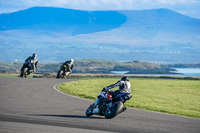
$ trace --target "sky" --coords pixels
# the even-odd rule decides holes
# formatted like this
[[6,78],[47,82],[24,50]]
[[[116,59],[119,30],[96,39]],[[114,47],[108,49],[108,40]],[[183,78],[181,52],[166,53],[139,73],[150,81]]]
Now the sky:
[[191,17],[200,19],[200,0],[0,0],[0,14],[4,13],[8,13],[15,12],[17,11],[26,9],[37,6],[54,7],[67,8],[81,10],[142,10],[147,9],[145,10],[153,9],[166,8]]

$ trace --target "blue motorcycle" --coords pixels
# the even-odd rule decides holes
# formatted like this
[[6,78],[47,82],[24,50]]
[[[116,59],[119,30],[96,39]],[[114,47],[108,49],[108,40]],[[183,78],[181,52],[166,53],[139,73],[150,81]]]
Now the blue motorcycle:
[[20,76],[21,77],[23,78],[24,76],[26,78],[28,75],[34,72],[33,69],[33,60],[28,60],[27,62],[26,60],[21,69]]
[[113,91],[110,91],[102,90],[98,96],[97,95],[97,100],[91,105],[90,105],[86,111],[86,115],[89,116],[93,115],[93,114],[105,116],[106,119],[110,119],[116,116],[126,110],[125,106],[124,108],[124,103],[132,97],[133,96],[129,93],[121,93],[116,95],[112,95],[113,93]]

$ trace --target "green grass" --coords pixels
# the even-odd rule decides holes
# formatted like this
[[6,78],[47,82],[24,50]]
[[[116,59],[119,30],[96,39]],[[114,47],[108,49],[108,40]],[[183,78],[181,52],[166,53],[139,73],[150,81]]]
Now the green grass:
[[18,74],[0,74],[0,77],[18,77],[20,75]]
[[[169,79],[159,79],[137,78],[131,78],[130,81],[132,85],[132,90],[131,92],[133,96],[130,100],[125,103],[125,106],[140,109],[153,111],[166,113],[192,117],[196,118],[200,118],[200,80],[191,80]],[[93,100],[96,100],[96,98],[102,88],[111,84],[115,83],[119,78],[97,78],[95,79],[82,80],[71,82],[65,83],[59,86],[58,85],[58,89],[69,94]]]

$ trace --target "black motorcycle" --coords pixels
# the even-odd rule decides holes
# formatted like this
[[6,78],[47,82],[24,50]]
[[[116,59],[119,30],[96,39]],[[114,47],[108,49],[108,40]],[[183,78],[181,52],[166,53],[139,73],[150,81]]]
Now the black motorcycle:
[[130,93],[121,93],[115,96],[111,95],[110,93],[114,91],[108,91],[102,90],[98,96],[97,95],[97,100],[91,105],[89,107],[86,111],[86,115],[89,116],[93,115],[94,114],[105,116],[105,118],[110,119],[116,116],[126,110],[127,109],[123,106],[125,102],[131,98],[132,97]]
[[33,61],[31,60],[27,60],[29,61],[26,61],[23,65],[21,69],[20,76],[21,77],[23,78],[24,76],[26,79],[27,76],[34,72],[33,67]]
[[64,70],[68,70],[68,69],[66,65],[62,65],[61,64],[60,69],[57,73],[57,77],[56,78],[60,79],[65,78],[71,74],[71,72],[67,71]]

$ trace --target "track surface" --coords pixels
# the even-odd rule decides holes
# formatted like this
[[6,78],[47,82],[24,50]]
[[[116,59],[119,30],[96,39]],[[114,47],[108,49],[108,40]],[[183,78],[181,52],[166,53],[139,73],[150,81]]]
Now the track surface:
[[35,78],[29,78],[25,79],[19,78],[0,78],[0,132],[5,133],[9,133],[13,132],[18,133],[27,132],[31,133],[46,132],[50,133],[61,132],[78,133],[76,132],[89,133],[118,132],[132,133],[137,132],[153,132],[192,133],[200,133],[200,119],[196,119],[152,112],[133,109],[128,108],[125,112],[112,119],[106,119],[100,116],[85,117],[85,111],[92,102],[90,101],[78,99],[62,94],[53,89],[54,85],[72,81],[67,79],[61,80],[57,79]]

